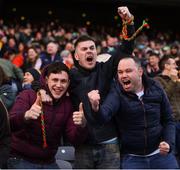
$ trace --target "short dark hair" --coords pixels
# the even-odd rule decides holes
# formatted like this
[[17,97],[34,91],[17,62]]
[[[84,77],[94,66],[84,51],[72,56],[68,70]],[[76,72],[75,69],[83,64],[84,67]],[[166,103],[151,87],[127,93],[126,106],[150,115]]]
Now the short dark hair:
[[166,55],[164,56],[163,56],[161,60],[159,62],[159,67],[161,71],[163,71],[165,67],[165,63],[166,65],[169,61],[168,60],[173,57],[170,57],[172,56]]
[[69,76],[70,76],[69,69],[64,63],[60,62],[55,62],[50,64],[46,67],[45,68],[45,74],[47,77],[52,73],[57,74],[58,73],[62,73],[60,72],[65,71],[68,75]]
[[82,42],[89,41],[93,41],[95,44],[95,40],[91,37],[88,35],[83,35],[81,36],[76,40],[74,45],[75,47],[76,48],[79,43]]
[[149,52],[149,57],[154,56],[158,57],[159,58],[160,57],[160,53],[156,50],[152,51]]

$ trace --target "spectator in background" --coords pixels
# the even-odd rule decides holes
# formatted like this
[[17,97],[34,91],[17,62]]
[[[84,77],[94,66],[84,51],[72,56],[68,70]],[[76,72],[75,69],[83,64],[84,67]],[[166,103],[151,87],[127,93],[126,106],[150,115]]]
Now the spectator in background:
[[11,37],[8,39],[7,50],[8,51],[12,51],[13,50],[16,54],[18,51],[17,43],[15,37]]
[[175,60],[178,58],[179,54],[179,49],[178,45],[174,44],[172,44],[171,47],[171,54]]
[[13,91],[10,79],[7,76],[1,66],[0,67],[0,98],[3,102],[5,106],[9,111],[15,100],[16,94],[17,93],[13,92]]
[[74,66],[74,61],[73,60],[72,53],[68,50],[64,50],[62,51],[61,51],[60,55],[62,59],[64,64],[70,69]]
[[153,51],[149,53],[148,59],[148,63],[146,67],[146,72],[148,76],[153,78],[154,77],[161,73],[161,70],[159,68],[159,63],[160,57],[158,52],[154,51]]
[[59,53],[58,52],[59,45],[55,42],[51,41],[53,42],[50,42],[47,44],[46,53],[41,54],[39,59],[38,59],[36,63],[35,68],[41,70],[47,65],[54,62],[61,61],[62,61],[62,60]]
[[72,53],[74,51],[74,47],[73,43],[69,42],[68,41],[65,45],[65,48],[63,49],[70,51]]
[[32,68],[39,69],[35,67],[37,61],[39,57],[37,51],[36,52],[36,48],[33,47],[29,47],[27,51],[27,57],[25,59],[24,64],[22,68],[24,72],[28,69],[31,68]]
[[25,90],[20,93],[17,97],[16,101],[12,109],[9,114],[10,120],[10,124],[12,132],[12,138],[11,153],[10,157],[8,161],[8,168],[13,169],[57,169],[58,167],[55,162],[55,155],[60,144],[60,139],[64,133],[73,144],[77,145],[81,142],[86,138],[85,128],[86,124],[81,104],[79,110],[73,113],[72,106],[70,100],[70,98],[67,94],[67,90],[70,82],[69,79],[69,70],[63,63],[57,62],[48,65],[44,71],[42,75],[42,79],[45,80],[42,85],[46,91],[52,98],[52,104],[42,103],[41,96],[37,95],[35,91],[31,90]]
[[17,93],[16,94],[20,91],[22,82],[23,80],[23,73],[21,69],[17,67],[9,61],[5,59],[1,59],[0,57],[0,65],[3,69],[6,74],[10,79],[12,84],[13,90],[13,92]]
[[31,89],[32,82],[35,81],[39,81],[40,75],[40,73],[38,72],[39,71],[33,68],[29,69],[27,69],[24,74],[24,80],[23,78],[22,88],[23,90],[27,89]]
[[118,44],[117,43],[116,38],[111,36],[112,35],[107,35],[106,38],[106,46],[103,48],[102,48],[100,53],[107,53],[111,55],[113,55],[116,50]]

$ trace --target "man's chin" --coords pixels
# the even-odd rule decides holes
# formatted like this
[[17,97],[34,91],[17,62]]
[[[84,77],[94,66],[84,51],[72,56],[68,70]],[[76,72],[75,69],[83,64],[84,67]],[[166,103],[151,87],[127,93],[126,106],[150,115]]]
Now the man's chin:
[[61,98],[62,96],[62,94],[58,95],[53,95],[53,98],[57,100]]

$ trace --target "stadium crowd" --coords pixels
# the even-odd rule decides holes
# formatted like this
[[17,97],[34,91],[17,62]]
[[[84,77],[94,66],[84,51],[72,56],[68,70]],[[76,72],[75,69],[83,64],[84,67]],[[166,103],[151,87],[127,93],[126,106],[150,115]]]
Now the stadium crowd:
[[[142,168],[173,169],[177,168],[180,154],[180,45],[180,36],[171,32],[155,31],[151,29],[143,31],[136,36],[134,40],[124,40],[120,35],[120,30],[108,29],[104,27],[76,26],[68,24],[60,24],[55,21],[48,23],[27,23],[22,25],[18,23],[7,24],[0,18],[0,99],[8,110],[9,124],[0,115],[0,168],[24,169],[28,168],[35,169],[41,168],[50,169],[58,169],[54,156],[61,145],[73,145],[75,149],[75,155],[74,168],[85,169],[111,169],[116,168],[131,169]],[[119,7],[118,12],[121,19],[127,23],[128,37],[134,34],[134,23],[132,15],[127,7]],[[144,83],[144,75],[150,84],[149,92]],[[11,134],[5,133],[8,124],[11,129]],[[115,81],[118,89],[113,91]],[[116,95],[121,90],[120,98]],[[126,99],[130,103],[127,107]],[[141,115],[142,108],[140,102],[143,106],[143,112]],[[8,142],[11,137],[11,144]],[[142,90],[144,94],[139,94]],[[113,109],[114,114],[110,114]]]

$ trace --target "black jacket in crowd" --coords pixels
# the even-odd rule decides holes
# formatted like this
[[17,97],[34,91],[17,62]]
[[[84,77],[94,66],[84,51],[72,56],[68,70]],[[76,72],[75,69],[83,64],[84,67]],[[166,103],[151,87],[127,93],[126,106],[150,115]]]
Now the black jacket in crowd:
[[[74,105],[74,110],[79,110],[79,103],[82,102],[83,104],[83,108],[85,112],[85,116],[91,115],[91,108],[88,100],[87,93],[91,91],[92,90],[99,90],[101,97],[101,101],[102,103],[109,91],[113,78],[115,75],[117,71],[117,66],[119,62],[120,58],[122,58],[124,53],[125,54],[132,54],[134,43],[134,41],[124,41],[106,63],[97,63],[94,69],[90,70],[87,70],[83,68],[77,63],[76,62],[76,67],[71,69],[70,72],[71,76],[70,93],[72,99],[73,107]],[[95,144],[117,137],[116,128],[113,120],[101,126],[95,128],[95,127],[91,126],[91,120],[89,116],[88,120],[89,134],[88,142],[91,143]],[[128,26],[128,32],[130,36],[134,31],[134,26]]]
[[137,95],[133,93],[128,93],[124,91],[121,85],[117,82],[113,84],[109,94],[104,102],[100,107],[99,113],[94,113],[94,118],[95,123],[99,119],[99,124],[110,121],[113,115],[116,121],[119,128],[118,132],[121,137],[121,144],[122,152],[130,154],[134,154],[145,155],[149,154],[158,149],[160,142],[163,141],[167,142],[170,146],[170,149],[174,149],[175,143],[175,126],[172,115],[172,110],[168,99],[164,91],[157,82],[143,75],[144,95],[139,99]]

